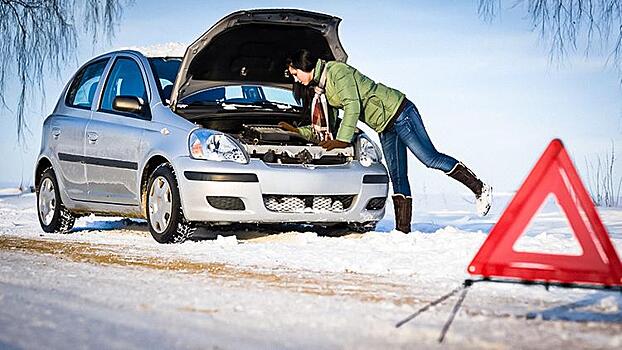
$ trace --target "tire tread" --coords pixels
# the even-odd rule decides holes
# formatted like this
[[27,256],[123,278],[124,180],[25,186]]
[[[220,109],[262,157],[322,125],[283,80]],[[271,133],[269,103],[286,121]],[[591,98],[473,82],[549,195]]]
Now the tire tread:
[[[62,202],[60,195],[60,189],[54,171],[52,167],[47,167],[41,171],[40,181],[37,189],[37,214],[42,228],[45,232],[65,234],[71,232],[75,224],[76,217],[72,212],[68,210]],[[38,203],[39,197],[40,185],[46,177],[50,177],[53,182],[55,194],[57,201],[57,210],[59,211],[58,216],[55,214],[56,219],[53,219],[51,223],[45,227],[39,215]]]

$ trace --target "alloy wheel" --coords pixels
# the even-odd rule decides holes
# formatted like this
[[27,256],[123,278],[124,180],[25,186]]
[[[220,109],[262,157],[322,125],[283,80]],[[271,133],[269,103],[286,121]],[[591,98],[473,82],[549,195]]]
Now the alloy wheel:
[[171,220],[172,208],[172,196],[170,184],[164,176],[159,176],[152,182],[149,194],[149,207],[150,221],[153,228],[156,232],[161,233],[167,229]]
[[56,207],[56,198],[54,184],[50,178],[45,178],[42,182],[40,188],[38,201],[39,203],[39,214],[42,220],[45,225],[50,225],[53,219],[55,213]]

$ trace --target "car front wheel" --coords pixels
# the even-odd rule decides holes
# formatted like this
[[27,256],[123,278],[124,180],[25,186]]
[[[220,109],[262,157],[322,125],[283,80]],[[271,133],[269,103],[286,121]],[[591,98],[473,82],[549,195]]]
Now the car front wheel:
[[53,233],[67,233],[73,228],[75,221],[75,216],[64,206],[60,197],[60,193],[57,180],[54,172],[52,168],[48,168],[43,171],[36,191],[37,199],[37,211],[40,224],[44,232]]
[[180,243],[186,240],[194,231],[194,226],[185,219],[181,206],[180,198],[177,183],[172,167],[168,164],[162,164],[155,169],[151,175],[148,183],[147,202],[147,219],[149,224],[150,232],[155,240],[160,243]]

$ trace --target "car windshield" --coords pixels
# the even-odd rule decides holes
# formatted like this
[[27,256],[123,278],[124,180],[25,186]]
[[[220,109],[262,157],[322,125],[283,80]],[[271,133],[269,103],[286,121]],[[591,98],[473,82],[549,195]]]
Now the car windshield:
[[162,100],[164,103],[168,104],[170,99],[174,82],[181,64],[181,58],[166,58],[159,57],[155,58],[149,58],[150,63],[156,79]]
[[283,109],[288,109],[300,107],[300,105],[294,98],[291,90],[280,88],[267,86],[253,85],[235,85],[229,86],[212,88],[200,91],[187,96],[180,100],[180,104],[191,106],[196,105],[202,106],[219,105],[226,109],[235,109],[238,107],[246,107],[250,108],[257,107],[273,107]]

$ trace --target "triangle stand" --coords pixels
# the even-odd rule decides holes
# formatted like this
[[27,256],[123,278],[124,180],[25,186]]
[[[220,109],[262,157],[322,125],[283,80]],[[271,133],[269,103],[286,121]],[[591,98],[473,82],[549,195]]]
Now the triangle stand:
[[508,279],[502,279],[482,278],[480,279],[466,279],[461,286],[425,305],[412,314],[400,321],[395,326],[397,329],[427,311],[432,307],[441,304],[455,295],[460,293],[459,297],[442,328],[438,341],[440,344],[444,341],[451,326],[466,297],[469,288],[476,283],[484,282],[527,285],[531,286],[536,285],[542,286],[548,291],[550,287],[555,287],[571,289],[588,289],[606,291],[616,291],[622,293],[622,286],[593,285],[585,284],[559,283],[555,282],[535,281]]

